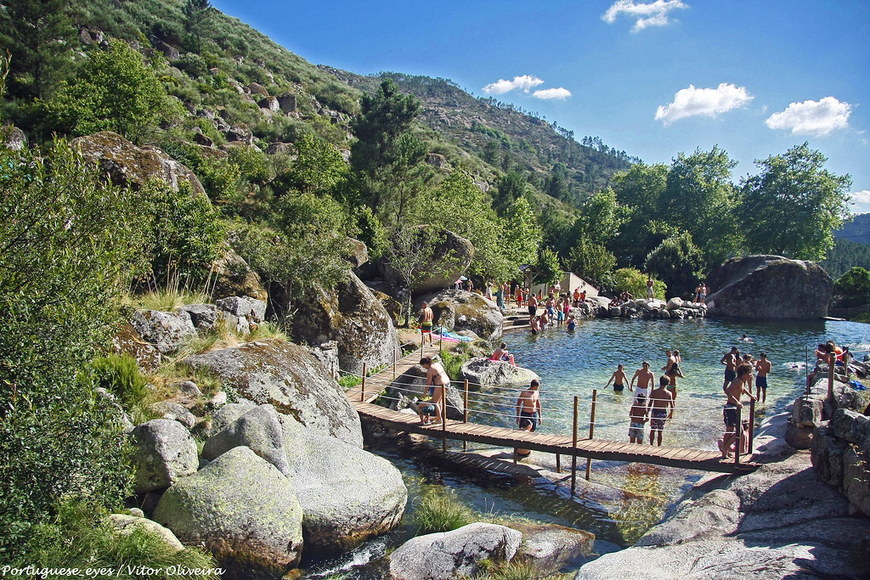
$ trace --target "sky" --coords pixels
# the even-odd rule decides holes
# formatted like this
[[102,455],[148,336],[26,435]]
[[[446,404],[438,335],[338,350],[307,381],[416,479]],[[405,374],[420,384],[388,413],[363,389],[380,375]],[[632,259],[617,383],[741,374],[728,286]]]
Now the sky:
[[759,171],[755,163],[805,142],[828,157],[827,170],[852,176],[852,210],[858,214],[870,211],[870,0],[443,0],[437,4],[408,0],[333,0],[326,2],[291,0],[211,0],[216,9],[245,22],[308,61],[367,75],[388,71],[450,79],[476,97],[492,97],[530,111],[574,133],[575,137],[592,136],[647,163],[668,163],[679,154],[721,147],[738,163],[733,175],[734,182]]

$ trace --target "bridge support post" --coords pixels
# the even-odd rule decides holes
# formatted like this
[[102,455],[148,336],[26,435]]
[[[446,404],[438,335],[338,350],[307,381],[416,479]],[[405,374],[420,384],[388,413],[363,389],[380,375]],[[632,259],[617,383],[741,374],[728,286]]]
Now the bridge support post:
[[[468,407],[469,387],[469,383],[468,379],[464,379],[464,389],[463,412],[463,423],[467,423],[468,419]],[[463,451],[467,451],[467,440],[463,438]]]
[[360,402],[364,402],[365,400],[366,381],[367,375],[367,363],[363,363],[362,377],[360,397]]
[[[597,389],[593,389],[590,418],[589,438],[591,441],[594,437],[594,432],[597,398]],[[590,480],[591,470],[591,457],[587,458],[585,477],[588,482]]]
[[575,395],[573,405],[572,456],[571,490],[572,497],[575,493],[576,489],[577,450],[578,436],[578,397]]
[[397,358],[398,354],[396,349],[393,349],[393,379],[395,380],[397,376]]

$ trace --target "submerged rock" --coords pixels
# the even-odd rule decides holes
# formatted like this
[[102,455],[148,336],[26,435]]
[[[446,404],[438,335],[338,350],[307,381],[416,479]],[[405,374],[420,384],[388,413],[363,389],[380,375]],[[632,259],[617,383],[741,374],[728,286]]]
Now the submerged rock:
[[425,535],[413,538],[395,550],[390,557],[390,578],[397,580],[447,580],[459,577],[472,576],[484,570],[484,560],[493,563],[510,562],[516,554],[522,539],[522,534],[513,529],[498,525],[483,523],[473,523],[452,531]]

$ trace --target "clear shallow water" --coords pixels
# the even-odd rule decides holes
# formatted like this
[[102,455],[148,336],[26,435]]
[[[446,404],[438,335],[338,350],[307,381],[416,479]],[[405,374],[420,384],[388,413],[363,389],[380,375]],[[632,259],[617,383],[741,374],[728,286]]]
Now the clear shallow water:
[[[581,320],[572,333],[559,326],[536,336],[524,331],[506,335],[509,350],[514,354],[518,365],[535,371],[542,379],[541,393],[545,420],[539,431],[551,433],[571,434],[574,395],[580,398],[579,425],[580,437],[588,435],[592,389],[598,389],[595,437],[627,441],[628,413],[633,394],[626,389],[622,394],[604,386],[619,363],[623,363],[629,380],[644,360],[649,361],[656,377],[660,376],[666,349],[679,350],[683,359],[681,366],[685,378],[679,380],[674,418],[666,425],[663,444],[715,450],[715,440],[722,430],[722,389],[724,367],[719,360],[733,345],[757,358],[760,352],[766,352],[772,364],[766,404],[756,406],[756,419],[781,411],[799,395],[805,383],[804,363],[807,357],[812,357],[817,344],[830,339],[841,345],[849,345],[859,359],[870,343],[870,324],[832,321],[792,322],[718,321],[706,319],[678,321],[605,319]],[[470,420],[510,426],[517,389],[502,391],[486,391],[471,396],[471,407],[485,411],[471,414]],[[739,341],[744,332],[753,342]]]

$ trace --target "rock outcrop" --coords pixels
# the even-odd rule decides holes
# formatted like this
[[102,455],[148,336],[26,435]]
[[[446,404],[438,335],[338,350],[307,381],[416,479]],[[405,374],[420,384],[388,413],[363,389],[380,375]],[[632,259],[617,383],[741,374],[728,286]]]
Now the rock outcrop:
[[730,259],[708,278],[708,284],[713,292],[706,300],[710,314],[714,316],[765,319],[814,319],[826,316],[833,291],[833,282],[827,272],[816,263],[789,259],[781,256],[762,255]]
[[134,427],[131,433],[131,440],[135,449],[132,462],[135,470],[135,492],[142,493],[167,488],[181,478],[196,473],[198,462],[196,445],[192,437],[185,427],[175,420],[155,419]]
[[483,339],[491,342],[500,338],[504,328],[504,318],[496,303],[489,300],[478,294],[461,290],[444,290],[435,294],[422,296],[415,304],[418,309],[425,300],[433,310],[435,327],[442,327],[452,331],[470,330]]
[[396,580],[448,580],[460,577],[472,576],[482,571],[484,560],[494,563],[510,562],[516,554],[522,539],[522,533],[504,526],[482,523],[473,523],[449,532],[430,534],[413,538],[395,550],[390,557],[390,577]]
[[540,379],[539,375],[528,369],[516,366],[504,361],[497,361],[486,358],[476,358],[468,361],[461,367],[459,380],[468,380],[470,384],[479,385],[487,387],[495,387],[521,385],[528,385],[532,379]]
[[280,578],[300,560],[302,545],[302,512],[293,484],[272,465],[245,447],[237,447],[222,455],[195,474],[180,480],[164,493],[153,514],[155,520],[171,529],[182,542],[204,545],[228,571],[224,578]]
[[308,430],[290,417],[284,416],[281,420],[289,477],[295,485],[297,496],[304,512],[303,533],[306,556],[323,557],[350,550],[366,539],[390,530],[399,524],[404,513],[407,499],[407,491],[399,471],[388,461],[355,446]]
[[140,148],[116,133],[105,131],[75,139],[70,143],[79,150],[86,159],[95,163],[108,174],[113,183],[123,186],[141,187],[148,181],[156,178],[161,179],[176,190],[182,182],[189,182],[194,193],[205,195],[205,190],[196,175],[187,167],[171,158],[158,148],[151,146]]
[[191,319],[190,315],[186,312],[171,313],[154,310],[141,310],[135,312],[130,322],[135,330],[143,340],[155,346],[161,354],[167,354],[174,353],[187,340],[197,335],[197,331]]
[[[415,296],[435,292],[452,287],[455,281],[466,271],[474,256],[475,249],[469,240],[448,230],[442,230],[438,232],[430,232],[430,235],[437,236],[441,241],[433,246],[431,255],[417,257],[418,262],[427,265],[428,275],[421,276],[415,281],[412,291]],[[388,261],[381,261],[380,265],[382,277],[389,287],[396,289],[404,287],[404,283],[398,271],[390,265]],[[416,226],[421,231],[429,226]]]
[[368,287],[354,273],[348,273],[347,280],[331,293],[319,292],[316,298],[301,304],[294,318],[293,333],[295,341],[316,345],[332,341],[337,342],[339,363],[343,371],[360,374],[364,362],[371,368],[393,363],[396,357],[401,357],[400,348],[392,319],[383,306]]
[[258,274],[250,268],[247,262],[231,248],[225,247],[222,256],[214,262],[215,281],[213,295],[217,297],[238,296],[248,296],[265,302],[268,297]]
[[870,518],[870,417],[848,409],[837,409],[830,422],[820,425],[814,433],[812,441],[812,460],[820,478],[826,483],[842,492],[856,511]]
[[663,522],[649,531],[633,547],[601,557],[583,566],[576,575],[577,579],[670,578],[736,578],[833,577],[856,578],[870,576],[870,562],[855,555],[866,551],[865,539],[870,531],[870,519],[851,517],[848,502],[840,494],[824,485],[809,463],[808,452],[791,450],[781,438],[787,413],[765,421],[756,442],[759,450],[772,461],[751,474],[742,476],[709,476],[694,487]]
[[283,432],[279,417],[272,405],[263,405],[247,408],[246,412],[209,438],[204,445],[202,451],[203,458],[210,461],[215,459],[231,449],[238,447],[247,447],[257,455],[272,464],[285,476],[291,475],[284,446]]
[[325,435],[332,436],[362,448],[362,437],[359,417],[347,400],[341,388],[320,361],[303,347],[279,340],[267,340],[248,343],[186,358],[183,363],[195,369],[209,370],[220,378],[224,387],[230,389],[240,398],[258,404],[271,404],[279,413],[290,415],[306,426]]

